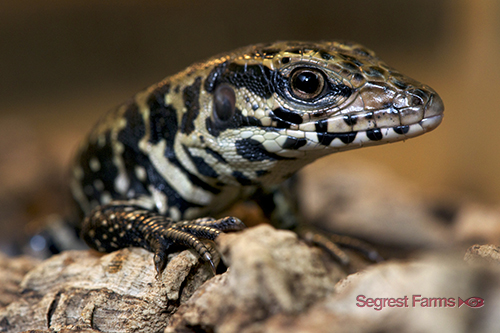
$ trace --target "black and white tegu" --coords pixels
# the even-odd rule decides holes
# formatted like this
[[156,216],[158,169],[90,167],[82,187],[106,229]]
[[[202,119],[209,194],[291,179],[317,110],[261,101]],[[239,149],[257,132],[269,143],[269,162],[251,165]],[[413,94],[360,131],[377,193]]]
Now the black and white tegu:
[[139,93],[101,119],[80,147],[72,172],[72,193],[85,217],[81,225],[82,238],[95,250],[108,252],[131,246],[142,247],[154,253],[156,271],[160,274],[166,264],[166,255],[173,245],[182,245],[196,250],[203,259],[213,265],[211,254],[200,239],[215,239],[221,232],[242,229],[245,225],[235,217],[217,219],[206,217],[218,214],[238,200],[249,198],[258,188],[272,186],[282,182],[304,166],[318,158],[335,152],[404,140],[434,130],[442,120],[444,107],[441,99],[433,89],[401,74],[385,64],[371,51],[358,44],[337,42],[278,42],[250,46],[197,63]]

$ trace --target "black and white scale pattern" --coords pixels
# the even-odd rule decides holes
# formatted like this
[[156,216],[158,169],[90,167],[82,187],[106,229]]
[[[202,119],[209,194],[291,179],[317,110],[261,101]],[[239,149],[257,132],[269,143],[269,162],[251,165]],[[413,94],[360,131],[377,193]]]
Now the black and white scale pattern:
[[165,253],[171,245],[185,245],[195,248],[209,263],[212,259],[198,238],[215,238],[221,230],[238,230],[244,225],[235,218],[227,227],[227,221],[179,222],[217,214],[238,200],[248,197],[259,187],[280,183],[305,165],[322,156],[340,151],[404,140],[432,130],[441,122],[444,107],[440,97],[431,88],[401,74],[384,64],[369,50],[357,44],[334,42],[309,43],[297,42],[280,42],[272,44],[251,46],[196,64],[140,93],[105,116],[95,127],[81,146],[73,168],[72,193],[85,217],[82,227],[84,239],[97,250],[108,251],[128,246],[142,246],[154,252],[158,272],[165,266]]

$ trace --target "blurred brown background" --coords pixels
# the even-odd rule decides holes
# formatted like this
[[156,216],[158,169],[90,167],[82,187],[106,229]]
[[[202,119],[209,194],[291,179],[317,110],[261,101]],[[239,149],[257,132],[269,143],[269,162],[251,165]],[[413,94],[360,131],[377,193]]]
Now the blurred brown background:
[[249,44],[279,40],[321,40],[340,39],[357,41],[372,49],[391,66],[412,77],[433,87],[445,102],[446,110],[443,124],[434,132],[406,142],[337,154],[327,158],[364,160],[385,165],[396,173],[426,188],[443,188],[492,203],[500,202],[500,135],[497,130],[500,119],[500,2],[493,0],[428,0],[410,1],[390,0],[368,1],[364,0],[344,1],[297,0],[283,1],[256,0],[248,1],[96,1],[38,1],[3,2],[0,8],[0,194],[4,206],[16,203],[10,196],[23,196],[40,176],[42,169],[61,173],[77,143],[100,115],[145,87],[196,62],[218,53]]

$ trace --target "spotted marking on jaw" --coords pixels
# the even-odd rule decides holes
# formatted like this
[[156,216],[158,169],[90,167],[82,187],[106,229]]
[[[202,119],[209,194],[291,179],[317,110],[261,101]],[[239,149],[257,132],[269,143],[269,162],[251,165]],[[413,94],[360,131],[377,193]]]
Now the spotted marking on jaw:
[[356,124],[357,122],[358,116],[356,115],[345,115],[343,118],[343,119],[348,126],[352,126]]
[[410,127],[407,125],[400,125],[402,126],[397,126],[393,127],[394,132],[396,132],[398,134],[403,135],[407,133],[408,133]]
[[272,120],[278,120],[276,121],[282,120],[282,121],[294,124],[300,124],[304,121],[303,120],[302,116],[292,111],[283,109],[284,108],[278,108],[273,110],[271,115],[270,116]]
[[345,133],[317,133],[319,143],[325,146],[329,146],[331,143],[335,138],[339,138],[344,144],[348,144],[353,142],[356,138],[357,132],[347,132]]
[[318,133],[326,133],[328,130],[328,123],[327,119],[322,119],[324,120],[317,121],[315,124],[315,131]]
[[378,141],[383,139],[383,134],[382,134],[380,129],[378,128],[374,128],[366,131],[366,134],[369,139],[373,141]]

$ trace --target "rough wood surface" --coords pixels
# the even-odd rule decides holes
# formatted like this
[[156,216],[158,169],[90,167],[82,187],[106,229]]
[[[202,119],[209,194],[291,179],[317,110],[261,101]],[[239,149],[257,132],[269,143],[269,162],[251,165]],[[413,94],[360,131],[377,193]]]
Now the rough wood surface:
[[330,261],[325,261],[319,249],[310,247],[298,240],[295,234],[285,231],[277,231],[268,226],[263,225],[249,230],[242,234],[228,234],[220,238],[219,242],[223,256],[230,267],[228,272],[209,281],[183,306],[179,310],[173,318],[166,332],[184,331],[196,328],[204,331],[237,332],[254,323],[264,321],[277,314],[297,315],[327,295],[333,293],[335,285],[344,275],[337,265]]
[[[232,332],[362,332],[384,331],[417,332],[425,331],[462,332],[478,328],[482,332],[497,332],[500,327],[496,318],[499,309],[500,281],[499,259],[492,254],[487,262],[466,263],[454,254],[427,254],[419,258],[403,261],[394,260],[372,266],[360,272],[346,277],[335,263],[318,249],[307,246],[291,232],[276,230],[264,224],[240,233],[223,235],[217,240],[225,262],[230,267],[226,273],[212,277],[210,270],[189,251],[173,254],[161,279],[155,278],[151,254],[141,249],[126,249],[102,256],[92,251],[70,251],[46,260],[28,273],[20,285],[19,298],[0,311],[0,332],[21,332],[31,330],[39,332]],[[408,307],[375,306],[359,306],[359,294],[369,298],[408,298]],[[474,309],[464,306],[458,307],[458,296],[465,300],[470,297],[482,297],[485,302],[484,308]],[[454,299],[453,306],[423,305],[422,298],[444,298]],[[498,253],[490,246],[475,246],[469,252]],[[416,296],[421,301],[411,304]]]
[[209,269],[201,265],[193,253],[185,251],[173,256],[160,279],[156,280],[151,254],[144,249],[126,249],[102,256],[93,251],[69,251],[45,261],[27,274],[20,286],[20,298],[12,303],[0,312],[0,327],[2,331],[15,332],[36,329],[42,330],[47,329],[58,331],[62,329],[93,329],[103,332],[156,332],[165,327],[171,314],[206,280],[212,275]]
[[[500,280],[498,248],[492,245],[471,245],[496,243],[500,234],[500,209],[451,197],[428,196],[391,175],[373,167],[342,164],[328,167],[338,170],[330,179],[316,169],[306,175],[303,203],[308,209],[307,220],[332,230],[340,230],[373,243],[391,245],[386,258],[403,257],[404,261],[393,260],[373,265],[347,277],[334,261],[317,248],[307,246],[291,232],[279,231],[264,225],[233,234],[222,235],[216,240],[224,261],[229,268],[224,274],[213,277],[209,269],[190,251],[172,254],[166,270],[160,279],[155,278],[152,254],[140,249],[127,249],[106,255],[88,251],[67,252],[40,263],[26,258],[0,258],[0,332],[21,332],[31,330],[39,332],[279,332],[371,332],[375,331],[410,332],[434,331],[447,332],[500,332],[497,316],[500,311]],[[359,294],[373,299],[409,297],[410,303],[414,294],[424,298],[454,298],[455,307],[424,307],[419,305],[406,308],[384,306],[380,311],[373,306],[358,307]],[[465,301],[471,297],[480,297],[485,300],[482,308],[458,307],[458,297]]]
[[[466,264],[453,255],[429,255],[408,261],[392,261],[372,266],[360,273],[350,275],[344,279],[337,266],[326,260],[318,249],[308,247],[289,232],[275,230],[268,226],[260,226],[238,234],[226,235],[220,238],[219,244],[229,269],[226,273],[211,278],[211,272],[189,250],[173,255],[165,272],[159,280],[155,280],[151,254],[141,249],[126,249],[104,256],[88,251],[72,251],[49,259],[28,273],[21,284],[19,298],[0,311],[0,330],[6,332],[20,332],[30,330],[50,332],[67,330],[89,332],[261,332],[340,332],[400,331],[405,332],[433,331],[437,326],[443,332],[456,332],[479,327],[481,332],[495,332],[500,328],[496,318],[499,309],[500,277],[498,258],[494,258],[494,264]],[[374,298],[408,298],[408,308],[382,306],[358,307],[358,295]],[[431,305],[426,307],[420,301],[413,305],[411,300],[416,296],[420,298],[454,298],[453,307]],[[466,306],[458,307],[458,296],[465,300],[470,297],[482,297],[485,301],[485,307],[472,310]],[[491,252],[491,246],[474,248],[470,251]]]
[[470,247],[467,251],[464,257],[465,261],[472,264],[481,263],[485,263],[489,264],[489,263],[500,266],[500,247],[491,244],[485,245],[477,245],[477,244]]
[[[29,330],[93,329],[103,332],[158,332],[166,327],[172,314],[208,279],[213,276],[208,266],[201,263],[192,252],[187,250],[172,256],[160,279],[155,278],[152,254],[133,247],[102,256],[93,251],[69,251],[45,261],[27,274],[20,286],[20,298],[0,312],[0,329],[9,332],[18,332]],[[343,275],[336,265],[323,260],[321,250],[310,247],[298,240],[295,234],[285,231],[277,231],[270,227],[263,225],[236,235],[225,235],[220,238],[221,248],[231,269],[227,272],[212,279],[207,286],[215,289],[205,307],[197,309],[197,317],[203,321],[198,325],[214,327],[225,322],[235,327],[256,319],[265,318],[275,313],[299,313],[327,293],[331,293],[335,284]]]
[[40,262],[37,260],[26,256],[18,257],[13,259],[6,256],[0,252],[0,308],[4,307],[17,299],[18,295],[19,286],[26,273],[35,267]]

